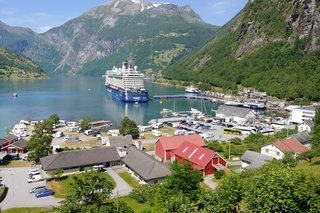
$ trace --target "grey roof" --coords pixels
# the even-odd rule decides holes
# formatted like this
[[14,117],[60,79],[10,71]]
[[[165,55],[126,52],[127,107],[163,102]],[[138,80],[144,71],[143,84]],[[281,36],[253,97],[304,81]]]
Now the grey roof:
[[273,157],[261,154],[261,153],[256,152],[248,150],[241,156],[241,160],[249,162],[251,164],[246,168],[258,168],[262,166],[264,164],[273,159]]
[[146,153],[137,149],[136,147],[130,147],[128,151],[128,154],[122,160],[126,166],[136,173],[146,181],[154,179],[163,178],[169,175],[170,174],[170,170],[164,165]]
[[42,165],[43,170],[53,170],[59,168],[68,168],[101,164],[108,162],[120,161],[120,157],[115,147],[104,147],[102,148],[95,148],[87,149],[79,151],[67,151],[41,158],[40,161]]
[[316,110],[317,109],[313,106],[303,106],[299,108],[301,109],[313,111],[315,112]]
[[6,145],[8,142],[8,141],[4,139],[0,139],[0,146]]
[[18,140],[18,137],[14,135],[10,134],[6,136],[3,138],[9,141],[14,141]]
[[231,116],[235,116],[243,118],[249,113],[250,113],[251,109],[247,108],[236,107],[232,106],[221,105],[216,112],[216,114],[223,114],[228,117]]
[[8,146],[11,145],[15,146],[19,148],[23,149],[27,148],[28,141],[24,140],[25,139],[21,139],[13,143],[8,145]]
[[310,143],[311,138],[309,134],[305,132],[300,132],[302,133],[295,134],[291,136],[293,138],[297,140],[302,144],[306,144]]
[[131,135],[128,135],[124,136],[110,136],[109,139],[110,146],[118,147],[122,147],[127,146],[128,148],[128,146],[133,144],[132,137]]
[[303,122],[311,128],[315,127],[314,126],[314,122],[311,120],[306,120]]

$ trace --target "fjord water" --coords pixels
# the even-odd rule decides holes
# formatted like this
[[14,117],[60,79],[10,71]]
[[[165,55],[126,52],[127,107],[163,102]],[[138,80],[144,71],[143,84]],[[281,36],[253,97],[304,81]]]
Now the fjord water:
[[[120,122],[124,116],[128,116],[139,124],[145,124],[152,119],[161,117],[160,112],[163,108],[174,109],[174,105],[176,111],[190,111],[191,107],[210,113],[210,108],[218,108],[214,103],[193,100],[177,99],[174,101],[171,99],[164,99],[161,101],[150,101],[146,103],[135,104],[131,103],[126,103],[113,99],[106,93],[104,85],[104,79],[100,77],[61,77],[55,77],[43,80],[0,80],[0,137],[4,136],[13,125],[21,120],[39,120],[48,118],[52,113],[57,113],[61,119],[70,120],[78,120],[85,117],[89,117],[95,120],[104,119],[113,121],[114,128],[119,126]],[[157,95],[162,95],[185,94],[184,90],[152,83],[151,80],[147,80],[145,85],[148,91],[150,96]],[[18,93],[18,97],[11,97],[14,92]]]

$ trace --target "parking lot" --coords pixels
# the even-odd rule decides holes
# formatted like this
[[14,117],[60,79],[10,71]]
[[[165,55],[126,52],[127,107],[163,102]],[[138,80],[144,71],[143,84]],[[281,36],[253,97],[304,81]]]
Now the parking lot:
[[7,169],[5,168],[0,170],[0,175],[2,178],[2,183],[8,187],[8,193],[5,199],[1,202],[0,206],[1,210],[19,207],[34,207],[57,206],[62,199],[57,199],[52,196],[37,198],[36,199],[35,194],[29,194],[29,190],[35,186],[46,185],[46,182],[44,181],[33,183],[27,183],[28,175],[28,171],[32,168],[9,168]]

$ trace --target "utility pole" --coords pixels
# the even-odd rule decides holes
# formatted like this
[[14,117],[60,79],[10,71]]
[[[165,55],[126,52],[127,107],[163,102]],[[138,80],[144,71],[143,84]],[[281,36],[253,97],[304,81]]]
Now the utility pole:
[[229,159],[230,161],[231,149],[231,141],[229,139]]

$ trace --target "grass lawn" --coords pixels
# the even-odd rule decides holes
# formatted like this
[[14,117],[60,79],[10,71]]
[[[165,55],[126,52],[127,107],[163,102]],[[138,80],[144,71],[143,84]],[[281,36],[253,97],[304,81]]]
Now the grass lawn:
[[145,133],[144,136],[145,139],[156,139],[157,137],[151,134],[153,133],[149,132],[147,133]]
[[135,200],[131,198],[128,196],[123,196],[125,197],[120,197],[119,200],[124,202],[133,209],[135,213],[140,213],[148,209],[149,207],[149,203],[139,203]]
[[154,151],[154,144],[144,144],[144,151]]
[[[62,177],[58,180],[52,179],[54,180],[49,181],[49,185],[54,192],[55,192],[54,197],[59,198],[65,198],[69,195],[70,191],[71,184],[72,180],[72,176],[76,176],[74,175],[70,175],[68,176],[64,176]],[[116,185],[116,183],[115,182],[108,173],[104,172],[100,174],[102,174],[106,176],[113,184],[115,187]],[[75,174],[78,175],[82,175],[80,174]]]
[[305,160],[300,161],[296,167],[296,169],[301,170],[305,172],[315,176],[316,177],[320,177],[320,157],[315,157],[317,158],[313,158],[311,164],[309,161]]
[[130,176],[131,175],[127,172],[120,172],[122,173],[118,173],[120,177],[126,181],[130,186],[135,188],[140,186],[140,185],[136,179],[134,177]]
[[175,129],[173,128],[167,127],[164,127],[160,128],[160,131],[167,134],[174,135]]
[[49,208],[43,207],[34,207],[32,208],[14,208],[2,211],[4,213],[58,213],[58,211],[53,210],[51,211],[47,209]]
[[86,147],[101,146],[101,141],[97,140],[92,140],[90,141],[71,142],[65,142],[61,145],[64,147],[77,148],[83,147]]
[[6,161],[6,159],[3,163],[3,164],[0,165],[0,168],[5,168],[20,167],[31,167],[33,164],[33,162],[18,160]]

